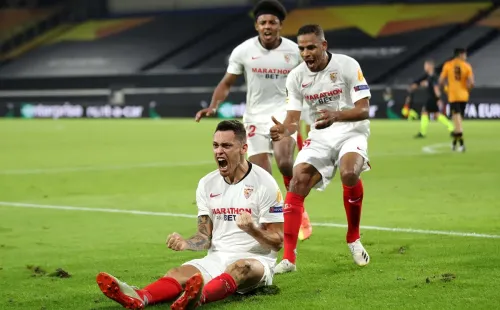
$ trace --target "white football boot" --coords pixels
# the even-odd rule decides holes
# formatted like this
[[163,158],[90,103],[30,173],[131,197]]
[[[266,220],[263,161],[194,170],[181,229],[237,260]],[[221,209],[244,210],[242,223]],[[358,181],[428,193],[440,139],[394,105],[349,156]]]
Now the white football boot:
[[287,259],[283,259],[280,263],[275,266],[274,271],[275,274],[280,274],[290,272],[295,272],[296,270],[296,265],[292,263]]
[[348,243],[348,246],[351,252],[354,262],[359,266],[363,266],[367,265],[370,261],[370,258],[367,252],[363,246],[360,241],[360,239],[358,239],[352,243]]

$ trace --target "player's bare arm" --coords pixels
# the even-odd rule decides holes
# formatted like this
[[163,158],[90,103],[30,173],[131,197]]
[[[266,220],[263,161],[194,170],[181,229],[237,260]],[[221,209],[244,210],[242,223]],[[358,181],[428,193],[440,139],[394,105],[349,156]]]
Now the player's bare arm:
[[354,103],[355,108],[348,110],[340,111],[322,110],[318,111],[320,117],[316,120],[315,127],[317,129],[323,129],[328,127],[335,122],[353,122],[365,120],[369,118],[369,98],[362,98]]
[[470,75],[469,73],[467,84],[470,91],[474,86],[475,84],[474,75],[471,67],[470,71]]
[[277,252],[282,248],[283,242],[283,223],[263,223],[260,227],[254,222],[250,213],[246,212],[243,212],[238,215],[237,222],[238,227],[254,238],[256,240],[265,248],[270,249]]
[[211,103],[208,108],[203,109],[198,112],[195,119],[198,123],[202,117],[214,115],[220,103],[224,101],[227,97],[229,93],[231,88],[235,83],[239,75],[232,74],[230,73],[226,73],[215,89],[211,101]]
[[176,232],[168,236],[167,241],[167,246],[171,249],[177,251],[191,250],[192,251],[200,251],[207,250],[211,245],[213,223],[208,215],[202,215],[198,217],[198,230],[196,234],[190,238],[186,240]]
[[298,129],[301,115],[301,111],[288,110],[286,117],[283,124],[276,120],[273,115],[272,119],[275,124],[270,130],[270,136],[273,141],[278,141],[285,137],[288,137],[294,134]]

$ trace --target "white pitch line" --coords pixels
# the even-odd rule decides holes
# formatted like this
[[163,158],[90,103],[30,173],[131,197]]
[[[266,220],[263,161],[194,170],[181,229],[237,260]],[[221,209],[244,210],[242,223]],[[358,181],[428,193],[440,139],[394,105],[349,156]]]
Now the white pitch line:
[[422,147],[422,152],[426,154],[437,154],[442,153],[444,152],[437,150],[440,149],[441,149],[445,147],[449,147],[450,144],[448,143],[439,143],[435,144],[429,145]]
[[[160,216],[183,218],[196,218],[196,215],[179,213],[157,212],[134,210],[113,209],[103,208],[92,208],[84,207],[66,206],[48,205],[14,202],[4,202],[0,201],[0,206],[23,208],[52,209],[58,210],[79,211],[96,212],[115,213],[141,215]],[[500,239],[500,235],[486,234],[463,232],[447,231],[429,230],[405,228],[394,228],[374,226],[361,226],[360,229],[382,231],[399,232],[417,234],[440,235],[464,237],[489,238],[492,239]],[[346,224],[326,223],[310,223],[315,226],[342,228],[347,228]]]

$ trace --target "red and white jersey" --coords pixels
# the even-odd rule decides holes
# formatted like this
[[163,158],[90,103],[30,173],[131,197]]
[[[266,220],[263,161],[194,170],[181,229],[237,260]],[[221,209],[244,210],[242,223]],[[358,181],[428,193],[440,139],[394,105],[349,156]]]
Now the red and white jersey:
[[[318,118],[317,111],[322,109],[339,111],[348,110],[354,108],[354,103],[363,98],[371,98],[370,89],[364,77],[359,64],[356,60],[348,56],[341,54],[328,54],[331,58],[326,68],[319,72],[311,72],[304,62],[291,71],[287,79],[287,110],[299,111],[303,111],[303,104],[307,104],[309,107],[310,118],[314,120]],[[362,120],[364,121],[345,123],[336,123],[321,131],[341,129],[348,130],[354,127],[361,129],[366,128],[369,132],[369,120]],[[315,130],[313,124],[310,130]]]
[[247,86],[246,109],[244,117],[244,122],[265,123],[270,122],[270,116],[280,114],[286,114],[286,90],[285,92],[286,79],[290,71],[294,68],[302,61],[300,55],[297,44],[290,40],[285,38],[281,38],[281,43],[277,48],[270,50],[265,49],[260,43],[257,36],[247,40],[235,48],[230,55],[227,73],[238,75],[244,74]]
[[265,249],[251,236],[239,228],[236,223],[237,216],[242,210],[250,213],[255,223],[259,225],[263,223],[284,223],[283,210],[283,198],[277,182],[267,171],[256,165],[249,163],[249,170],[244,178],[236,184],[228,184],[218,170],[211,172],[200,180],[196,194],[198,210],[198,216],[208,215],[213,222],[212,243],[209,252],[252,253],[275,259],[278,254],[274,251]]

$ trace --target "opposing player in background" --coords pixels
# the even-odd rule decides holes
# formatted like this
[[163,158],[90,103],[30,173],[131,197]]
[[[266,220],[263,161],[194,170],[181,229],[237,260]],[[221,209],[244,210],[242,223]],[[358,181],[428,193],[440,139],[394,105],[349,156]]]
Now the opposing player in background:
[[298,30],[298,45],[304,62],[289,73],[286,85],[288,94],[287,115],[283,124],[273,117],[275,124],[271,129],[271,136],[274,141],[278,141],[293,134],[297,131],[304,102],[311,107],[311,116],[316,122],[311,126],[308,141],[299,153],[295,161],[292,181],[285,199],[284,252],[283,260],[276,266],[275,273],[282,273],[296,270],[296,248],[305,198],[313,187],[324,190],[339,168],[343,189],[343,199],[348,225],[346,240],[355,263],[360,266],[368,265],[370,258],[360,241],[359,228],[363,196],[363,186],[359,176],[362,172],[370,169],[367,152],[367,141],[370,134],[369,109],[370,90],[357,61],[345,55],[329,53],[323,30],[319,25],[305,25]]
[[448,91],[448,100],[454,126],[452,148],[453,151],[457,150],[457,143],[459,143],[458,152],[465,152],[465,147],[463,135],[463,128],[462,124],[465,112],[465,107],[469,100],[470,91],[474,86],[474,76],[472,66],[466,61],[467,55],[466,50],[462,48],[457,48],[454,52],[454,58],[446,62],[443,66],[439,81],[440,86],[447,85]]
[[[418,138],[422,138],[426,137],[428,127],[430,120],[429,114],[432,113],[435,119],[446,127],[451,134],[454,129],[452,122],[440,111],[444,111],[444,105],[441,99],[441,93],[439,85],[438,77],[435,73],[435,64],[433,60],[428,60],[424,62],[424,70],[426,74],[425,79],[415,84],[427,89],[427,99],[421,111],[420,132],[414,137]],[[416,89],[414,86],[410,89]]]
[[[296,143],[294,135],[278,141],[271,141],[269,131],[273,124],[271,120],[272,115],[283,121],[286,115],[285,101],[286,102],[285,86],[287,74],[301,62],[300,56],[296,43],[280,36],[281,27],[286,15],[286,9],[277,0],[265,0],[259,2],[253,10],[255,25],[258,35],[245,41],[234,49],[230,56],[227,72],[214,91],[210,106],[198,112],[195,119],[199,122],[202,117],[213,115],[217,109],[218,105],[226,99],[232,86],[241,74],[245,76],[247,86],[246,109],[243,118],[248,137],[248,160],[272,174],[271,154],[274,154],[278,168],[283,176],[285,186],[288,190],[293,171],[294,152]],[[301,233],[306,240],[311,235],[312,229],[307,212],[304,212]]]
[[247,293],[258,287],[271,284],[273,279],[273,268],[283,241],[283,199],[278,185],[271,175],[261,168],[248,162],[245,157],[248,148],[244,125],[238,121],[222,121],[217,126],[213,140],[213,150],[218,169],[202,178],[199,182],[196,194],[198,210],[198,231],[193,237],[186,239],[176,233],[169,235],[166,243],[169,248],[176,251],[203,251],[208,249],[208,253],[204,258],[191,260],[180,266],[172,269],[163,277],[142,289],[135,288],[106,273],[99,273],[96,280],[102,293],[129,309],[143,309],[145,306],[175,300],[170,308],[175,310],[192,309],[203,304],[223,299],[236,292]]

